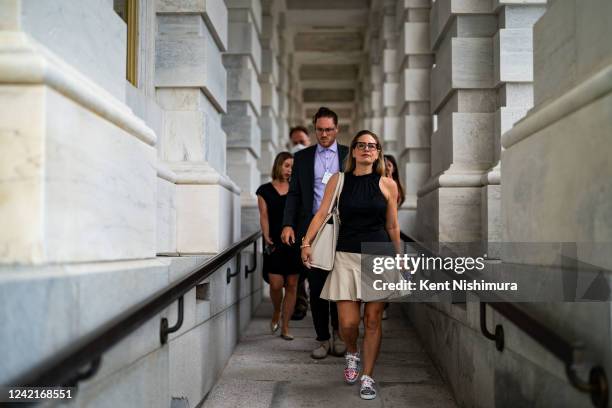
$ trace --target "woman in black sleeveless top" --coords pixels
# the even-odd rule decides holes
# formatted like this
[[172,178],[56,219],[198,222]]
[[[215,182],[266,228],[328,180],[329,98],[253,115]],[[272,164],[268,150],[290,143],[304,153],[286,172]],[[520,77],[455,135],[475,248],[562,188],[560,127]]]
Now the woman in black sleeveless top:
[[[297,261],[298,257],[297,250],[282,243],[281,239],[282,221],[293,161],[293,156],[287,152],[281,152],[276,157],[273,165],[272,176],[272,182],[261,185],[256,192],[257,196],[260,215],[260,223],[265,246],[264,254],[263,271],[264,280],[270,284],[270,296],[275,310],[269,326],[273,334],[281,327],[281,337],[286,340],[294,339],[289,333],[288,323],[295,305],[297,286],[301,266]],[[283,286],[285,290],[285,295],[283,300]]]
[[[391,242],[396,254],[401,252],[400,232],[397,215],[397,202],[398,192],[396,183],[390,178],[384,177],[385,171],[382,150],[378,137],[371,131],[364,130],[357,133],[351,144],[351,150],[344,169],[344,182],[339,201],[340,229],[333,271],[328,276],[320,297],[337,302],[341,336],[346,345],[344,380],[352,385],[359,377],[361,357],[357,345],[357,341],[359,333],[361,292],[361,243]],[[360,396],[364,399],[372,399],[376,397],[375,381],[371,378],[380,347],[382,332],[381,324],[384,302],[367,302],[365,306],[364,323],[365,330],[363,344],[363,374],[361,378]],[[311,223],[303,241],[301,256],[304,263],[308,266],[311,253],[310,244],[328,212],[339,177],[335,174],[328,182],[320,208]]]

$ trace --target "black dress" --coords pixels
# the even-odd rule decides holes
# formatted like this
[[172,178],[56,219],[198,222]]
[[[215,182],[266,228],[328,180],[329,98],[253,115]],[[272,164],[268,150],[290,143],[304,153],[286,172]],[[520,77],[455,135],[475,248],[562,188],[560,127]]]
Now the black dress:
[[[387,201],[379,186],[380,175],[373,173],[356,177],[351,173],[344,173],[345,177],[341,195],[339,208],[340,218],[340,228],[333,270],[327,277],[321,293],[321,298],[335,301],[347,300],[354,301],[379,301],[379,296],[370,290],[371,282],[379,276],[372,273],[372,269],[368,268],[368,255],[390,255],[394,252],[389,235],[386,230]],[[366,247],[361,246],[368,243]]]
[[301,269],[300,255],[297,246],[288,246],[282,243],[281,236],[284,209],[287,195],[280,195],[271,183],[267,183],[262,185],[257,189],[256,194],[262,197],[266,203],[268,215],[269,229],[270,238],[273,242],[274,246],[269,248],[270,252],[264,250],[263,274],[264,280],[268,283],[268,274],[277,274],[285,276],[293,274],[299,274]]
[[341,221],[337,246],[337,251],[353,253],[362,253],[362,243],[387,243],[391,241],[385,227],[386,223],[387,201],[380,188],[379,184],[381,176],[375,173],[360,176],[356,176],[351,173],[345,173],[343,186],[340,198],[339,212]]

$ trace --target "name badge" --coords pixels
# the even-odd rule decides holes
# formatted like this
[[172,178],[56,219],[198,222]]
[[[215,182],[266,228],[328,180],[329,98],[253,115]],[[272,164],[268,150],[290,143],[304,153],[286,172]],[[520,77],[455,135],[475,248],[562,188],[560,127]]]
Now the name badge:
[[325,186],[333,174],[329,172],[326,171],[322,178],[322,182]]

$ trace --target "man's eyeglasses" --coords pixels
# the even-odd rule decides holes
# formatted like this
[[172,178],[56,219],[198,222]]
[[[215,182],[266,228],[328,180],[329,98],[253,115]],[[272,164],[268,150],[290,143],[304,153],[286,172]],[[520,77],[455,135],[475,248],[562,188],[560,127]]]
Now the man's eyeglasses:
[[362,151],[366,151],[366,147],[370,150],[380,150],[380,144],[376,143],[375,143],[356,142],[353,146]]
[[327,133],[331,133],[337,130],[335,129],[337,128],[316,128],[316,132],[320,134]]

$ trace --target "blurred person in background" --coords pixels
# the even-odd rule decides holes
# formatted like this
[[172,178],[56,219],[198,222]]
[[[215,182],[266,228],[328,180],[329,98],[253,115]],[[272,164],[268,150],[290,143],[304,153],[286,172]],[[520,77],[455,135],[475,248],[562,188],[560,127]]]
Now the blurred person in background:
[[308,131],[305,127],[301,126],[296,126],[291,128],[289,134],[291,148],[290,146],[290,152],[293,154],[311,145],[309,134]]
[[281,240],[282,221],[286,199],[289,188],[289,180],[292,174],[293,158],[292,154],[288,152],[281,152],[275,158],[271,174],[272,181],[262,185],[256,191],[258,202],[261,229],[264,241],[263,272],[264,280],[270,284],[270,295],[274,309],[270,327],[271,332],[275,333],[280,327],[281,331],[280,336],[286,340],[294,340],[289,331],[289,320],[293,312],[296,300],[297,284],[302,267],[296,260],[297,248],[284,244]]
[[[301,273],[298,284],[296,302],[294,312],[290,320],[303,320],[307,313],[309,301],[306,286],[306,273]],[[311,145],[308,130],[302,126],[295,126],[290,129],[289,136],[291,145],[290,150],[293,154]]]

